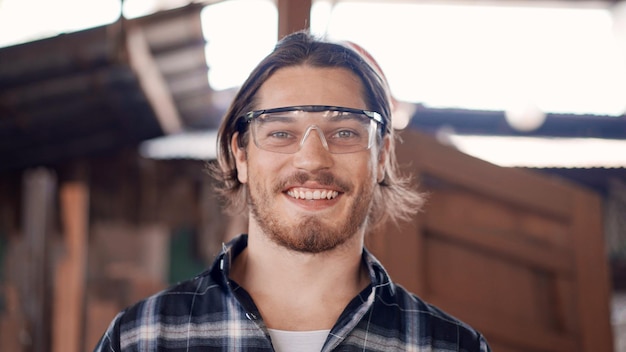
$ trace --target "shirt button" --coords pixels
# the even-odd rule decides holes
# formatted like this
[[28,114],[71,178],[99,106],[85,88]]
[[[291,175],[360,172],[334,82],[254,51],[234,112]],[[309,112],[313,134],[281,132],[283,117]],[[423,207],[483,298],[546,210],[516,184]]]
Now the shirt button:
[[256,320],[257,318],[255,314],[251,313],[246,313],[246,317],[250,320]]

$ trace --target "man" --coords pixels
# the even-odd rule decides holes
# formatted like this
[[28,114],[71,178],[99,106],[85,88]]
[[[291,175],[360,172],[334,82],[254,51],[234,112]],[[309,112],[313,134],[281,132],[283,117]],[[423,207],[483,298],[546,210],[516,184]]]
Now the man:
[[421,198],[398,173],[395,159],[389,93],[383,76],[371,61],[347,45],[321,41],[303,31],[286,37],[278,43],[274,51],[260,63],[240,89],[224,119],[218,135],[218,165],[213,173],[222,183],[221,191],[233,208],[247,207],[249,214],[249,231],[226,245],[211,268],[193,279],[152,296],[119,314],[114,320],[96,348],[100,351],[205,351],[209,350],[296,351],[490,351],[484,337],[468,326],[416,297],[391,281],[382,266],[363,246],[366,231],[384,220],[396,221],[413,215],[421,203]]

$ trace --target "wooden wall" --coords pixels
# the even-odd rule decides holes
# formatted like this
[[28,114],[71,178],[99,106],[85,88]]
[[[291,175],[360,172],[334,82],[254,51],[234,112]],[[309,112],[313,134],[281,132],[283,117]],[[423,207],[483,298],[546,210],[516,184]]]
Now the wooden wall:
[[494,350],[499,352],[536,351],[591,352],[613,351],[609,306],[610,284],[603,237],[601,203],[598,196],[559,179],[548,178],[528,171],[501,168],[463,154],[455,149],[438,143],[433,137],[414,132],[403,133],[404,143],[399,146],[399,158],[408,171],[416,174],[420,189],[428,193],[424,211],[412,222],[398,227],[390,225],[368,238],[369,246],[387,268],[394,279],[427,300],[474,326],[485,334]]
[[159,161],[141,158],[134,149],[86,160],[78,160],[51,168],[40,168],[1,175],[0,182],[0,312],[0,350],[37,352],[50,351],[76,352],[92,349],[116,313],[131,304],[166,287],[169,283],[171,246],[176,236],[187,236],[194,250],[182,254],[183,259],[196,263],[197,271],[209,264],[221,248],[221,244],[242,229],[240,220],[225,215],[212,189],[212,180],[205,172],[205,162],[189,160]]

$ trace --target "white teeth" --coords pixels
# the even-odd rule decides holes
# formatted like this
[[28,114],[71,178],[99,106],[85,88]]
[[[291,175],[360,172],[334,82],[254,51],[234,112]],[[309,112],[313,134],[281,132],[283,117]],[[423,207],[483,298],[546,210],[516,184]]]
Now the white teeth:
[[338,191],[324,190],[305,191],[301,190],[288,190],[287,194],[294,198],[299,199],[313,200],[326,199],[330,200],[338,196]]

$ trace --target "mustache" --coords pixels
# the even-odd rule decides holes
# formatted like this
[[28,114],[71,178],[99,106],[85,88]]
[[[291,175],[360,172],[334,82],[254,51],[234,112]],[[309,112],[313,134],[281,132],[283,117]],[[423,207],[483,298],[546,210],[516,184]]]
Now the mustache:
[[305,172],[297,172],[281,180],[277,183],[275,191],[279,192],[283,190],[288,186],[297,185],[302,185],[307,182],[310,181],[318,183],[324,186],[329,186],[343,193],[344,193],[351,189],[350,183],[335,177],[331,172],[321,171],[314,174]]

